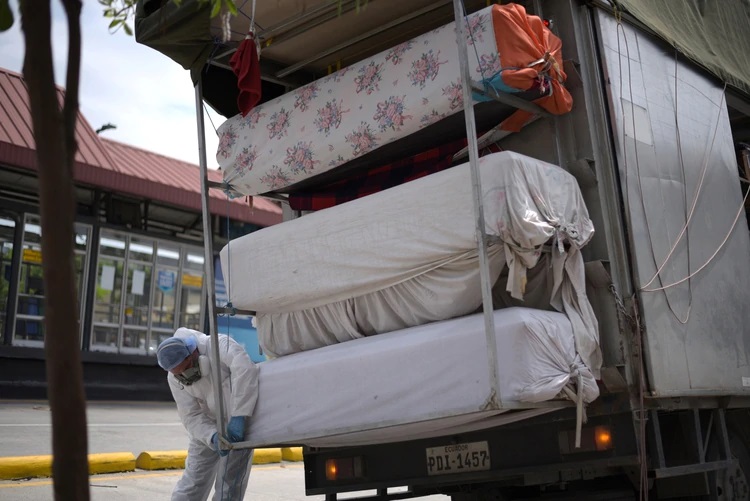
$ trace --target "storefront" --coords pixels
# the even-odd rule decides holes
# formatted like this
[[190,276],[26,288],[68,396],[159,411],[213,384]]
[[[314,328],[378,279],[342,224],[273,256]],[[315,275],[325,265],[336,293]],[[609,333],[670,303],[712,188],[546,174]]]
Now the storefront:
[[[156,364],[155,351],[158,344],[180,326],[205,330],[207,295],[204,274],[203,226],[200,208],[200,176],[196,166],[98,137],[81,116],[77,133],[80,147],[76,167],[77,220],[75,227],[75,269],[80,341],[86,389],[90,398],[130,398],[153,399],[168,397],[163,373]],[[38,189],[33,141],[24,138],[23,127],[30,131],[30,122],[23,124],[4,114],[0,106],[0,125],[15,127],[19,133],[0,137],[0,397],[43,397],[45,389],[44,365],[45,313]],[[281,208],[267,200],[229,200],[221,193],[212,193],[211,208],[216,253],[230,236],[235,237],[281,221]],[[250,320],[246,317],[219,324],[236,326],[246,344]],[[1,76],[21,81],[20,76],[0,70]],[[0,78],[0,99],[7,99],[1,83],[7,79]],[[257,344],[246,348],[257,356]]]

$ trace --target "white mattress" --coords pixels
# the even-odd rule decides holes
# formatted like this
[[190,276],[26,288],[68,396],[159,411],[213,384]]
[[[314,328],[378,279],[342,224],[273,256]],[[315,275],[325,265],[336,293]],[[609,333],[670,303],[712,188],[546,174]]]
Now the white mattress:
[[[468,163],[375,194],[258,231],[231,241],[220,253],[223,271],[231,286],[233,306],[257,312],[259,342],[269,355],[279,356],[375,334],[473,313],[481,305],[471,184]],[[517,300],[524,296],[527,270],[537,264],[543,244],[553,241],[552,266],[555,271],[550,301],[558,311],[565,311],[573,322],[580,354],[597,376],[601,364],[596,320],[586,297],[582,259],[579,250],[593,236],[593,228],[575,178],[559,167],[511,152],[501,152],[480,158],[480,170],[487,232],[495,243],[489,250],[493,280],[508,266],[508,290]]]
[[[491,389],[487,359],[483,318],[481,314],[421,326],[296,354],[259,364],[259,399],[251,420],[249,440],[254,446],[301,444],[316,446],[358,445],[427,437],[493,426],[543,412],[534,410],[518,415],[499,416],[503,411],[484,411]],[[557,399],[564,386],[576,383],[579,372],[583,383],[580,389],[584,402],[590,402],[598,396],[598,388],[593,376],[576,354],[571,324],[564,314],[523,308],[494,311],[501,401],[517,408],[533,408],[535,403]]]
[[[245,117],[238,115],[226,121],[218,130],[220,138],[216,159],[224,174],[224,181],[243,194],[253,195],[281,189],[334,168],[400,138],[407,136],[463,109],[459,62],[453,22],[256,107]],[[519,92],[503,84],[498,76],[501,67],[491,13],[492,6],[468,16],[473,35],[469,38],[471,79],[475,81],[492,80],[493,85],[506,92]]]

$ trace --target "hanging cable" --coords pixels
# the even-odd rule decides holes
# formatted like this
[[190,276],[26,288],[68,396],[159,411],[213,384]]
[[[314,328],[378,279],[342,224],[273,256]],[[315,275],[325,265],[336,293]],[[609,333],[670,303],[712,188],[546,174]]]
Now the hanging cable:
[[215,125],[213,122],[213,121],[204,102],[203,105],[204,111],[207,116],[208,116],[209,120],[211,123],[217,137],[219,136],[217,127]]
[[662,291],[680,284],[690,279],[699,273],[709,265],[728,241],[734,230],[741,214],[743,213],[744,207],[750,193],[749,189],[744,197],[736,216],[727,234],[717,249],[704,264],[688,276],[680,280],[662,287],[651,289],[641,289],[645,292],[655,292]]
[[[617,22],[617,48],[619,69],[620,89],[624,93],[624,86],[622,62],[622,51],[619,37],[621,33],[624,41],[628,75],[627,81],[631,108],[631,123],[633,132],[636,176],[640,197],[640,204],[643,211],[650,252],[656,268],[658,266],[653,243],[651,227],[646,208],[643,192],[637,141],[637,131],[635,119],[635,106],[634,102],[630,53],[627,35],[621,21],[619,10],[615,10],[615,15]],[[625,196],[628,208],[631,209],[628,170],[628,161],[626,141],[625,113],[623,108],[622,131],[623,137],[622,141],[623,161],[625,176]],[[677,313],[667,293],[665,291],[665,300],[671,313],[680,323],[686,324],[688,316],[684,319]]]
[[[645,384],[643,355],[643,341],[640,330],[640,324],[637,306],[637,301],[633,300],[632,304],[634,309],[635,325],[635,340],[638,362],[638,407],[636,411],[639,427],[639,448],[638,452],[639,462],[639,501],[648,501],[648,470],[646,456],[646,447],[645,404],[644,400]],[[620,32],[622,31],[626,48],[626,57],[628,61],[628,82],[632,106],[632,88],[629,49],[624,27],[622,25],[622,15],[617,5],[614,3],[614,14],[617,25],[617,49],[620,83],[620,91],[623,92],[622,53],[620,43]],[[625,174],[625,196],[628,209],[630,204],[627,162],[625,142],[624,111],[623,109],[623,159]],[[635,136],[635,120],[633,112],[633,130]],[[637,148],[636,144],[636,164],[638,163]],[[667,303],[669,306],[669,298],[667,297]]]
[[694,213],[697,203],[698,197],[702,189],[707,168],[710,154],[713,148],[720,123],[722,107],[724,100],[726,88],[726,82],[722,92],[722,97],[718,109],[718,114],[714,131],[710,145],[705,157],[696,193],[687,220],[665,260],[648,283],[642,286],[641,290],[645,290],[645,288],[651,285],[658,276],[676,249],[678,243],[687,230],[690,221]]

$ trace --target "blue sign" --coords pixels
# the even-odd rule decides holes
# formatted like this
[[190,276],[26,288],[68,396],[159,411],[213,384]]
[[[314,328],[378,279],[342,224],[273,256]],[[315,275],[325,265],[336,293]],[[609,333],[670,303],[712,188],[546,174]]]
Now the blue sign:
[[165,293],[169,292],[173,290],[175,286],[175,281],[176,275],[174,271],[159,270],[157,278],[157,284],[159,289]]

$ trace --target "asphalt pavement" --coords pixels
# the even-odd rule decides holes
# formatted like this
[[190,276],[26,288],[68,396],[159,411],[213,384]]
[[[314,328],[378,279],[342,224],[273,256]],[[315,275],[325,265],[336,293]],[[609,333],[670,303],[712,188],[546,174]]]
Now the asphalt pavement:
[[[89,402],[87,406],[88,448],[89,454],[129,452],[136,456],[145,451],[185,450],[188,439],[173,402]],[[47,401],[18,401],[0,400],[0,457],[43,455],[51,455],[51,415]],[[140,500],[145,498],[154,501],[170,499],[171,491],[183,470],[169,470],[155,471],[137,470],[133,472],[95,475],[90,476],[90,492],[92,501]],[[257,501],[323,500],[324,496],[305,496],[303,462],[282,462],[273,464],[256,464],[252,468],[246,499]],[[53,500],[52,480],[47,477],[22,480],[0,480],[0,498],[4,501],[40,501]],[[343,495],[342,499],[372,494],[366,491]],[[431,501],[445,501],[447,496],[430,496]]]
[[[142,451],[183,450],[187,448],[188,439],[187,434],[179,419],[175,404],[171,402],[89,402],[87,407],[88,447],[90,453],[130,452],[137,456]],[[0,400],[0,457],[51,454],[51,414],[47,401],[18,401]]]
[[[157,501],[170,499],[171,492],[183,470],[165,470],[163,471],[139,471],[126,473],[97,475],[90,477],[90,495],[92,501],[142,500]],[[270,465],[253,465],[245,499],[256,501],[278,501],[305,500],[322,501],[324,496],[305,496],[304,485],[304,472],[302,463],[282,463]],[[0,481],[0,498],[4,501],[50,501],[54,500],[52,481],[48,479],[34,479],[21,481]]]

